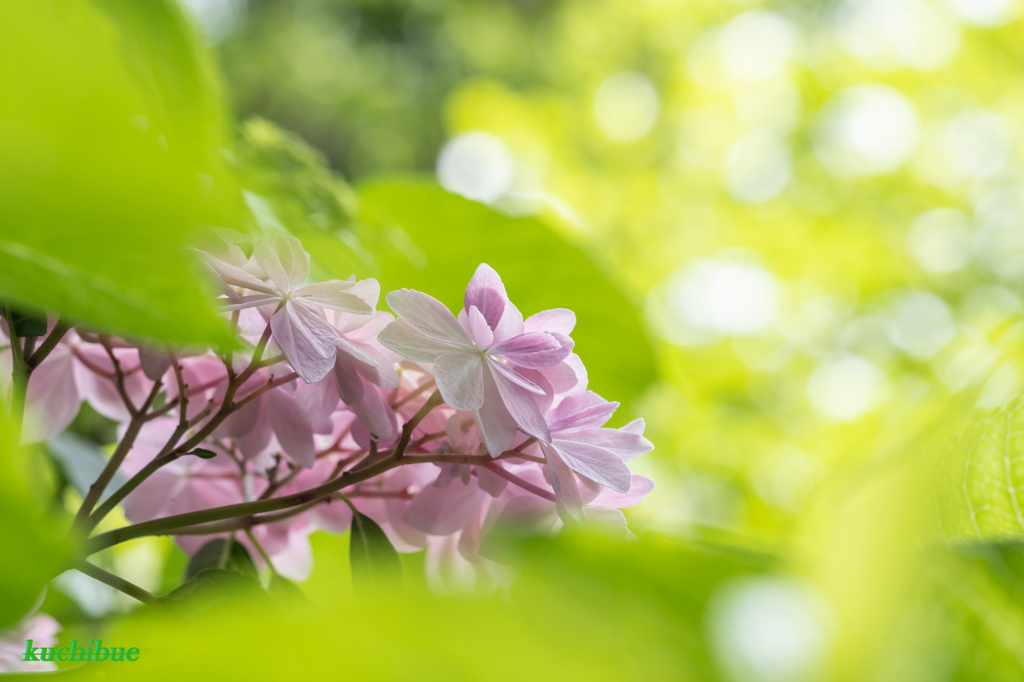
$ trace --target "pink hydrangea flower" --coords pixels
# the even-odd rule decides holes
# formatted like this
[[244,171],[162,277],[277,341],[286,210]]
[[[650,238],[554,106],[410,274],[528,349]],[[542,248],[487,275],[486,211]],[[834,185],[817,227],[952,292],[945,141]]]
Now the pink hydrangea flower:
[[511,444],[518,429],[532,436],[547,440],[550,435],[538,397],[545,395],[545,390],[520,370],[545,370],[556,366],[570,356],[573,341],[558,329],[572,328],[574,317],[570,310],[555,310],[539,313],[528,320],[533,331],[528,331],[522,315],[509,299],[499,275],[486,264],[480,264],[465,293],[465,307],[457,319],[437,300],[421,292],[405,289],[389,293],[386,300],[398,318],[381,332],[378,338],[383,345],[403,356],[422,363],[433,363],[433,372],[444,401],[454,409],[474,411],[483,441],[490,455],[497,457]]
[[344,343],[334,327],[327,322],[321,309],[326,308],[356,314],[372,314],[373,308],[351,290],[356,284],[355,278],[303,285],[309,275],[310,258],[296,238],[279,236],[270,241],[254,243],[252,259],[246,259],[238,245],[230,245],[226,254],[217,255],[205,254],[208,261],[226,284],[250,290],[258,293],[230,299],[229,311],[276,304],[277,308],[269,319],[275,340],[293,369],[308,383],[319,381],[332,369],[338,346]]

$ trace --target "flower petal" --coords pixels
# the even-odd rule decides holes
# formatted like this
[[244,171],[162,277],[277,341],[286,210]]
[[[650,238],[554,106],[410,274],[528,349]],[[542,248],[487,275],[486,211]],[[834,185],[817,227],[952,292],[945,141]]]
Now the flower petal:
[[587,506],[623,509],[632,507],[639,503],[654,487],[654,480],[642,475],[633,474],[629,490],[625,493],[618,493],[610,488],[606,488]]
[[287,271],[283,266],[277,250],[268,242],[262,241],[254,243],[253,255],[259,265],[272,281],[279,292],[290,292],[291,285]]
[[[523,374],[494,359],[488,358],[488,364],[494,371],[503,376],[513,383],[537,395],[544,395],[545,391],[542,387]],[[541,378],[537,372],[532,372],[538,379]],[[532,370],[524,370],[529,372]]]
[[371,434],[377,437],[382,444],[395,435],[394,414],[378,387],[374,386],[362,378],[363,396],[361,400],[351,406],[358,419],[359,423]]
[[357,363],[356,367],[360,374],[372,383],[383,388],[394,388],[398,387],[400,380],[393,361],[376,348],[367,344],[355,343],[365,354],[375,361],[375,364]]
[[43,362],[33,370],[27,386],[25,424],[22,434],[22,444],[34,443],[46,440],[62,432],[77,416],[82,400],[75,378],[74,365],[74,357],[70,349],[64,345],[58,345]]
[[477,510],[487,495],[474,483],[467,485],[460,480],[456,480],[444,488],[437,488],[431,485],[425,486],[412,501],[402,518],[412,527],[432,535],[446,535],[456,532],[472,520]]
[[460,346],[467,350],[473,347],[471,340],[451,312],[441,303],[432,297],[414,290],[402,289],[388,293],[386,299],[393,312],[419,332],[430,338],[448,345]]
[[493,329],[497,326],[504,312],[508,298],[503,283],[495,270],[486,264],[480,264],[476,270],[467,288],[464,299],[464,305],[467,310],[472,307],[477,308],[488,326]]
[[555,438],[551,444],[570,468],[588,478],[621,493],[625,493],[629,490],[632,475],[626,463],[615,453],[594,445],[562,440]]
[[503,358],[514,364],[530,369],[545,369],[553,366],[564,360],[572,352],[573,342],[569,337],[559,334],[552,334],[544,332],[528,332],[495,345],[489,349],[489,354]]
[[434,366],[434,373],[437,384],[445,403],[457,410],[475,410],[483,405],[484,398],[483,375],[483,358],[477,353],[447,353],[437,357]]
[[370,315],[375,309],[359,296],[350,290],[354,282],[339,280],[333,280],[326,282],[312,284],[295,291],[294,296],[323,307],[350,313]]
[[297,301],[290,301],[271,317],[270,323],[274,339],[280,347],[292,368],[308,383],[316,382],[323,378],[333,366],[339,338],[333,327],[317,314]]
[[[498,372],[485,372],[493,374],[494,380],[503,402],[520,429],[526,433],[543,441],[549,441],[551,437],[545,418],[533,394],[518,384],[514,383]],[[488,370],[494,366],[489,363]]]
[[490,371],[483,371],[484,397],[483,405],[475,411],[476,425],[481,440],[492,457],[498,457],[507,449],[514,439],[517,431],[516,422],[506,406]]
[[380,332],[378,340],[383,346],[405,357],[418,362],[433,363],[439,355],[447,353],[462,353],[473,350],[472,345],[436,339],[420,332],[403,319],[397,319]]
[[542,443],[541,447],[546,459],[552,487],[555,494],[559,509],[559,515],[565,517],[566,515],[571,519],[581,523],[584,522],[583,503],[576,478],[571,469],[551,446]]
[[542,311],[531,316],[524,321],[525,332],[533,332],[537,331],[553,333],[569,336],[575,327],[576,317],[573,311],[559,308]]
[[353,405],[361,401],[363,397],[363,385],[356,368],[356,362],[345,354],[339,353],[335,361],[334,371],[338,393],[342,401],[347,405]]
[[326,376],[319,381],[311,383],[298,382],[296,386],[295,399],[302,415],[306,422],[313,424],[328,420],[338,406],[339,398],[337,383],[333,377]]
[[270,421],[277,439],[285,453],[297,464],[306,468],[312,467],[315,462],[315,449],[312,428],[305,420],[295,398],[283,388],[277,388],[265,394]]
[[493,333],[491,329],[480,310],[475,306],[470,306],[464,311],[466,315],[466,321],[469,328],[470,335],[478,348],[485,349],[489,347],[493,342]]
[[649,440],[638,434],[610,428],[597,428],[593,429],[571,430],[558,432],[557,438],[562,441],[593,445],[610,451],[621,457],[624,461],[628,461],[640,455],[652,451],[654,446]]
[[603,426],[618,407],[620,403],[607,401],[592,391],[588,391],[564,398],[552,412],[550,416],[550,425],[552,430],[557,432],[568,429],[588,427],[596,428]]

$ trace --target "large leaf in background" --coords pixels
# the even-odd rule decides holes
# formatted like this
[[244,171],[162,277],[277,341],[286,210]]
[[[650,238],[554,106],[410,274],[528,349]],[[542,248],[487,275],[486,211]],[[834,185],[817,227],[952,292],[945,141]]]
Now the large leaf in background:
[[360,220],[369,226],[358,233],[360,246],[373,257],[371,267],[359,268],[350,245],[327,233],[313,232],[299,235],[312,255],[340,275],[346,275],[345,268],[355,269],[361,276],[376,276],[384,291],[407,287],[428,293],[456,311],[462,307],[465,288],[478,264],[486,261],[499,272],[514,303],[527,316],[545,309],[563,307],[575,311],[578,325],[573,333],[577,351],[588,369],[592,388],[610,400],[627,401],[641,393],[655,377],[654,356],[637,309],[580,248],[567,242],[535,218],[515,218],[502,215],[483,205],[446,192],[430,181],[380,181],[359,187]]
[[225,121],[211,85],[210,68],[175,3],[170,0],[136,3],[109,0],[99,7],[81,0],[56,3],[19,2],[6,5],[0,31],[0,197],[0,297],[63,314],[126,335],[148,336],[176,342],[223,342],[230,338],[209,302],[210,290],[186,247],[197,228],[207,224],[234,224],[237,195],[219,164]]
[[3,558],[0,562],[0,631],[18,621],[28,613],[40,597],[43,589],[52,578],[72,566],[77,543],[68,541],[69,518],[51,515],[44,506],[49,497],[38,488],[45,475],[37,469],[46,459],[38,452],[16,447],[7,420],[0,417],[0,531],[0,546]]
[[147,619],[135,616],[104,633],[104,641],[139,647],[143,654],[133,666],[89,664],[68,672],[72,679],[92,679],[101,669],[109,680],[258,679],[300,679],[307,680],[368,679],[521,680],[525,679],[592,680],[687,680],[709,682],[720,678],[705,646],[704,609],[709,596],[723,581],[764,571],[771,563],[764,557],[664,540],[625,543],[606,539],[561,537],[520,548],[527,567],[507,598],[499,593],[484,599],[458,598],[393,586],[347,593],[342,575],[329,574],[320,581],[332,591],[317,594],[312,608],[223,611],[183,623],[172,615],[151,613]]
[[936,507],[942,531],[947,538],[994,539],[1024,536],[1024,398],[1018,397],[990,415],[979,419],[965,430],[951,446],[944,460],[937,492]]

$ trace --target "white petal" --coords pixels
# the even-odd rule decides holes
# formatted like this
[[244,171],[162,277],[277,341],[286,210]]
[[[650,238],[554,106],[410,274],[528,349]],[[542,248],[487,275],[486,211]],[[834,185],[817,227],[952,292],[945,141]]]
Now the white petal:
[[483,405],[484,398],[483,375],[483,359],[479,354],[459,353],[447,353],[438,356],[434,364],[434,372],[438,387],[446,404],[457,410],[475,410]]
[[439,355],[447,353],[464,353],[473,349],[470,345],[441,340],[425,335],[413,327],[403,319],[397,319],[380,332],[378,340],[383,346],[407,358],[420,362],[433,363]]
[[545,418],[533,394],[522,387],[510,381],[498,373],[493,373],[495,383],[506,407],[522,431],[543,441],[549,441],[551,437]]
[[327,322],[312,311],[295,301],[289,301],[283,308],[273,315],[270,322],[274,339],[281,348],[293,369],[308,383],[319,381],[333,368],[339,338],[337,332]]
[[386,299],[393,312],[422,334],[446,344],[460,346],[467,350],[474,348],[471,340],[453,315],[442,303],[427,295],[413,290],[403,289],[390,292]]

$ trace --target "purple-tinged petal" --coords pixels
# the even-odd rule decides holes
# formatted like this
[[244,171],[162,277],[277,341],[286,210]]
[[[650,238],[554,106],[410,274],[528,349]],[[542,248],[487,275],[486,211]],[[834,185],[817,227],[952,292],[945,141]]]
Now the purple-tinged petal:
[[544,389],[521,373],[494,359],[488,358],[487,363],[489,367],[498,374],[504,377],[513,383],[530,392],[540,396],[545,394]]
[[551,444],[570,468],[588,478],[621,493],[629,491],[632,475],[627,465],[617,454],[600,447],[589,444],[562,440],[555,438]]
[[474,350],[471,345],[439,340],[421,333],[403,319],[397,319],[380,332],[378,340],[383,346],[402,356],[418,362],[433,363],[439,355],[447,353],[462,353]]
[[432,297],[417,291],[406,289],[389,292],[386,298],[388,304],[396,315],[422,334],[448,346],[462,346],[465,350],[472,349],[472,343],[468,336],[451,312],[441,303]]
[[516,365],[531,369],[545,369],[553,366],[564,360],[571,353],[573,346],[573,341],[567,336],[542,332],[529,332],[495,345],[489,349],[489,354],[503,358]]
[[319,381],[333,368],[339,337],[333,327],[317,314],[297,301],[289,301],[284,307],[273,315],[270,321],[274,339],[283,352],[288,362],[304,381],[311,383]]
[[23,444],[35,443],[46,440],[62,432],[77,416],[82,400],[75,378],[73,353],[67,346],[59,345],[50,354],[32,373],[27,386],[25,424],[21,438]]
[[581,392],[586,389],[588,378],[586,370],[577,354],[571,353],[565,360],[549,368],[542,370],[538,370],[545,378],[551,387],[554,394],[561,395],[571,395]]
[[285,453],[297,464],[306,468],[312,467],[315,462],[315,449],[312,428],[304,419],[295,398],[284,389],[278,388],[265,394],[267,412],[276,437]]
[[342,401],[347,405],[355,405],[363,399],[363,386],[356,367],[356,362],[346,355],[339,353],[334,366],[335,376],[338,393]]
[[587,444],[596,446],[613,452],[625,461],[629,460],[653,450],[653,444],[641,435],[609,428],[596,428],[590,429],[571,430],[558,432],[556,438],[561,441]]
[[297,238],[292,236],[287,237],[277,236],[276,241],[282,264],[287,273],[290,284],[292,288],[299,286],[309,277],[310,263],[310,257]]
[[437,384],[445,403],[457,410],[475,410],[483,405],[484,398],[483,375],[483,358],[477,353],[449,353],[438,356],[434,364],[434,373]]
[[343,353],[348,355],[359,363],[373,367],[377,365],[377,359],[364,351],[363,347],[350,341],[343,336],[340,336],[338,346],[339,353]]
[[589,506],[621,509],[633,507],[645,498],[654,488],[654,480],[642,475],[633,474],[628,493],[619,493],[609,488],[605,488],[595,499],[590,502]]
[[303,418],[310,424],[315,424],[329,419],[331,415],[338,407],[339,398],[337,383],[333,377],[327,376],[321,380],[310,384],[300,382],[296,384],[295,398]]
[[376,364],[356,363],[357,371],[370,382],[383,388],[394,388],[398,387],[400,380],[393,362],[379,350],[368,344],[355,343],[365,354],[374,360]]
[[517,430],[516,422],[503,401],[491,372],[483,371],[484,397],[483,405],[475,411],[476,425],[481,440],[492,457],[498,457],[507,449],[515,437]]
[[496,271],[487,264],[480,264],[476,270],[467,288],[464,299],[465,309],[476,307],[482,315],[490,329],[496,328],[504,312],[508,298],[502,281]]
[[564,309],[550,309],[534,314],[525,320],[524,327],[527,333],[536,331],[554,333],[569,336],[575,327],[576,317],[572,310]]
[[506,301],[505,309],[498,324],[494,327],[494,343],[496,344],[511,339],[524,333],[525,329],[522,313],[510,301]]
[[[546,422],[534,395],[518,384],[514,383],[498,372],[492,372],[494,380],[503,402],[520,429],[526,433],[543,441],[549,441],[551,436]],[[494,366],[489,364],[489,368]]]
[[351,406],[360,424],[371,434],[375,435],[383,443],[395,435],[395,418],[394,413],[379,389],[365,380],[361,380],[363,387],[363,398]]
[[574,428],[595,428],[603,426],[610,418],[620,403],[606,401],[594,392],[587,391],[582,393],[566,397],[555,407],[550,416],[550,423],[552,431],[559,431]]
[[551,446],[542,443],[541,447],[546,459],[552,487],[555,494],[560,516],[567,516],[571,519],[581,523],[584,521],[583,504],[576,478],[571,469]]
[[469,328],[470,335],[477,347],[482,350],[490,347],[493,341],[493,333],[491,329],[480,310],[475,306],[470,306],[465,310],[467,324]]
[[476,484],[465,485],[459,479],[442,489],[427,485],[420,491],[407,508],[403,518],[413,528],[432,535],[447,535],[455,532],[463,527],[471,520],[486,497],[485,493]]
[[508,485],[509,481],[503,477],[495,473],[488,468],[477,466],[475,470],[480,488],[486,492],[492,497],[499,497]]

